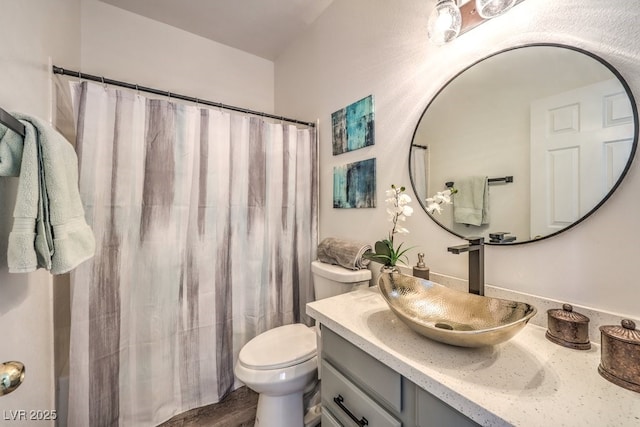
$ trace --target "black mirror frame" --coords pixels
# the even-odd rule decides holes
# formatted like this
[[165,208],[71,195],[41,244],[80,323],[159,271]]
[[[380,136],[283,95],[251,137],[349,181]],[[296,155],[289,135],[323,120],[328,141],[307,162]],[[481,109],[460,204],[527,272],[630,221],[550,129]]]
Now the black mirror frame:
[[[457,78],[466,71],[480,63],[499,54],[518,49],[529,47],[554,47],[566,49],[581,53],[597,61],[608,69],[620,82],[629,98],[632,109],[634,124],[634,130],[632,148],[626,165],[616,182],[602,200],[588,212],[570,225],[560,230],[537,239],[504,243],[492,243],[485,240],[485,245],[498,246],[504,246],[521,245],[545,240],[571,229],[582,222],[596,211],[613,195],[627,174],[634,160],[638,142],[639,127],[638,116],[638,108],[634,97],[628,84],[617,69],[608,62],[599,56],[582,48],[556,43],[531,43],[512,47],[495,52],[474,62],[457,73],[439,89],[428,103],[417,122],[411,140],[408,163],[411,185],[415,196],[416,190],[413,175],[411,157],[416,135],[421,121],[431,105],[446,88]],[[444,225],[428,212],[424,202],[417,196],[418,202],[425,212],[435,223],[448,232],[462,239],[466,237],[456,233]]]

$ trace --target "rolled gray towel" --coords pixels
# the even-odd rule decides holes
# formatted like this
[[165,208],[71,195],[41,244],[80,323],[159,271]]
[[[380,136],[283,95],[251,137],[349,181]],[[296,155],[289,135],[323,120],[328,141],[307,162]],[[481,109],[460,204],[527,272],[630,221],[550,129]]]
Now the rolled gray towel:
[[366,268],[370,262],[370,260],[362,257],[367,252],[373,249],[371,245],[362,242],[352,241],[330,237],[322,240],[318,246],[317,253],[318,258],[321,262],[338,265],[351,270],[357,270]]

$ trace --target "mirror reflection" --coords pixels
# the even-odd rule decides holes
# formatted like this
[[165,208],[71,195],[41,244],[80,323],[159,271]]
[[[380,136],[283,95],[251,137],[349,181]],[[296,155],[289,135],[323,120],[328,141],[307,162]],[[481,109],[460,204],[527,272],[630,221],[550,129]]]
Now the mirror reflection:
[[531,45],[500,52],[469,67],[448,83],[428,105],[415,130],[410,153],[409,166],[413,188],[423,208],[427,197],[452,185],[458,190],[451,208],[432,218],[444,228],[461,237],[482,236],[488,244],[518,244],[554,235],[576,224],[596,210],[617,187],[630,166],[637,142],[637,113],[634,100],[626,84],[612,67],[591,54],[572,48],[556,45]]

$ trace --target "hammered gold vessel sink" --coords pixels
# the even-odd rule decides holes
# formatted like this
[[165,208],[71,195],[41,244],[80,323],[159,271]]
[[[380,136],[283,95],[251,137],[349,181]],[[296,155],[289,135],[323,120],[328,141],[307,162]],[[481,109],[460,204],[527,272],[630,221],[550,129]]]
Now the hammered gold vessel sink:
[[21,362],[13,361],[7,361],[9,362],[0,363],[0,396],[11,393],[13,391],[23,382],[25,374],[25,367]]
[[434,340],[448,344],[464,347],[478,347],[494,345],[508,340],[518,333],[537,312],[535,307],[525,303],[494,298],[457,291],[427,280],[400,273],[390,273],[384,272],[379,275],[378,283],[381,293],[391,309],[404,323],[417,333]]

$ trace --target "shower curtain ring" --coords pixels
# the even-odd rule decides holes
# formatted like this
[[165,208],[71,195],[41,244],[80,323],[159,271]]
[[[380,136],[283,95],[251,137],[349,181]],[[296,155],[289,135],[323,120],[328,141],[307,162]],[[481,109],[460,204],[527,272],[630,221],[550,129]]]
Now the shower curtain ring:
[[140,96],[139,92],[139,88],[138,84],[135,84],[136,96],[138,97]]
[[107,84],[106,86],[104,78],[105,77],[101,76],[101,82],[105,90],[107,90]]

